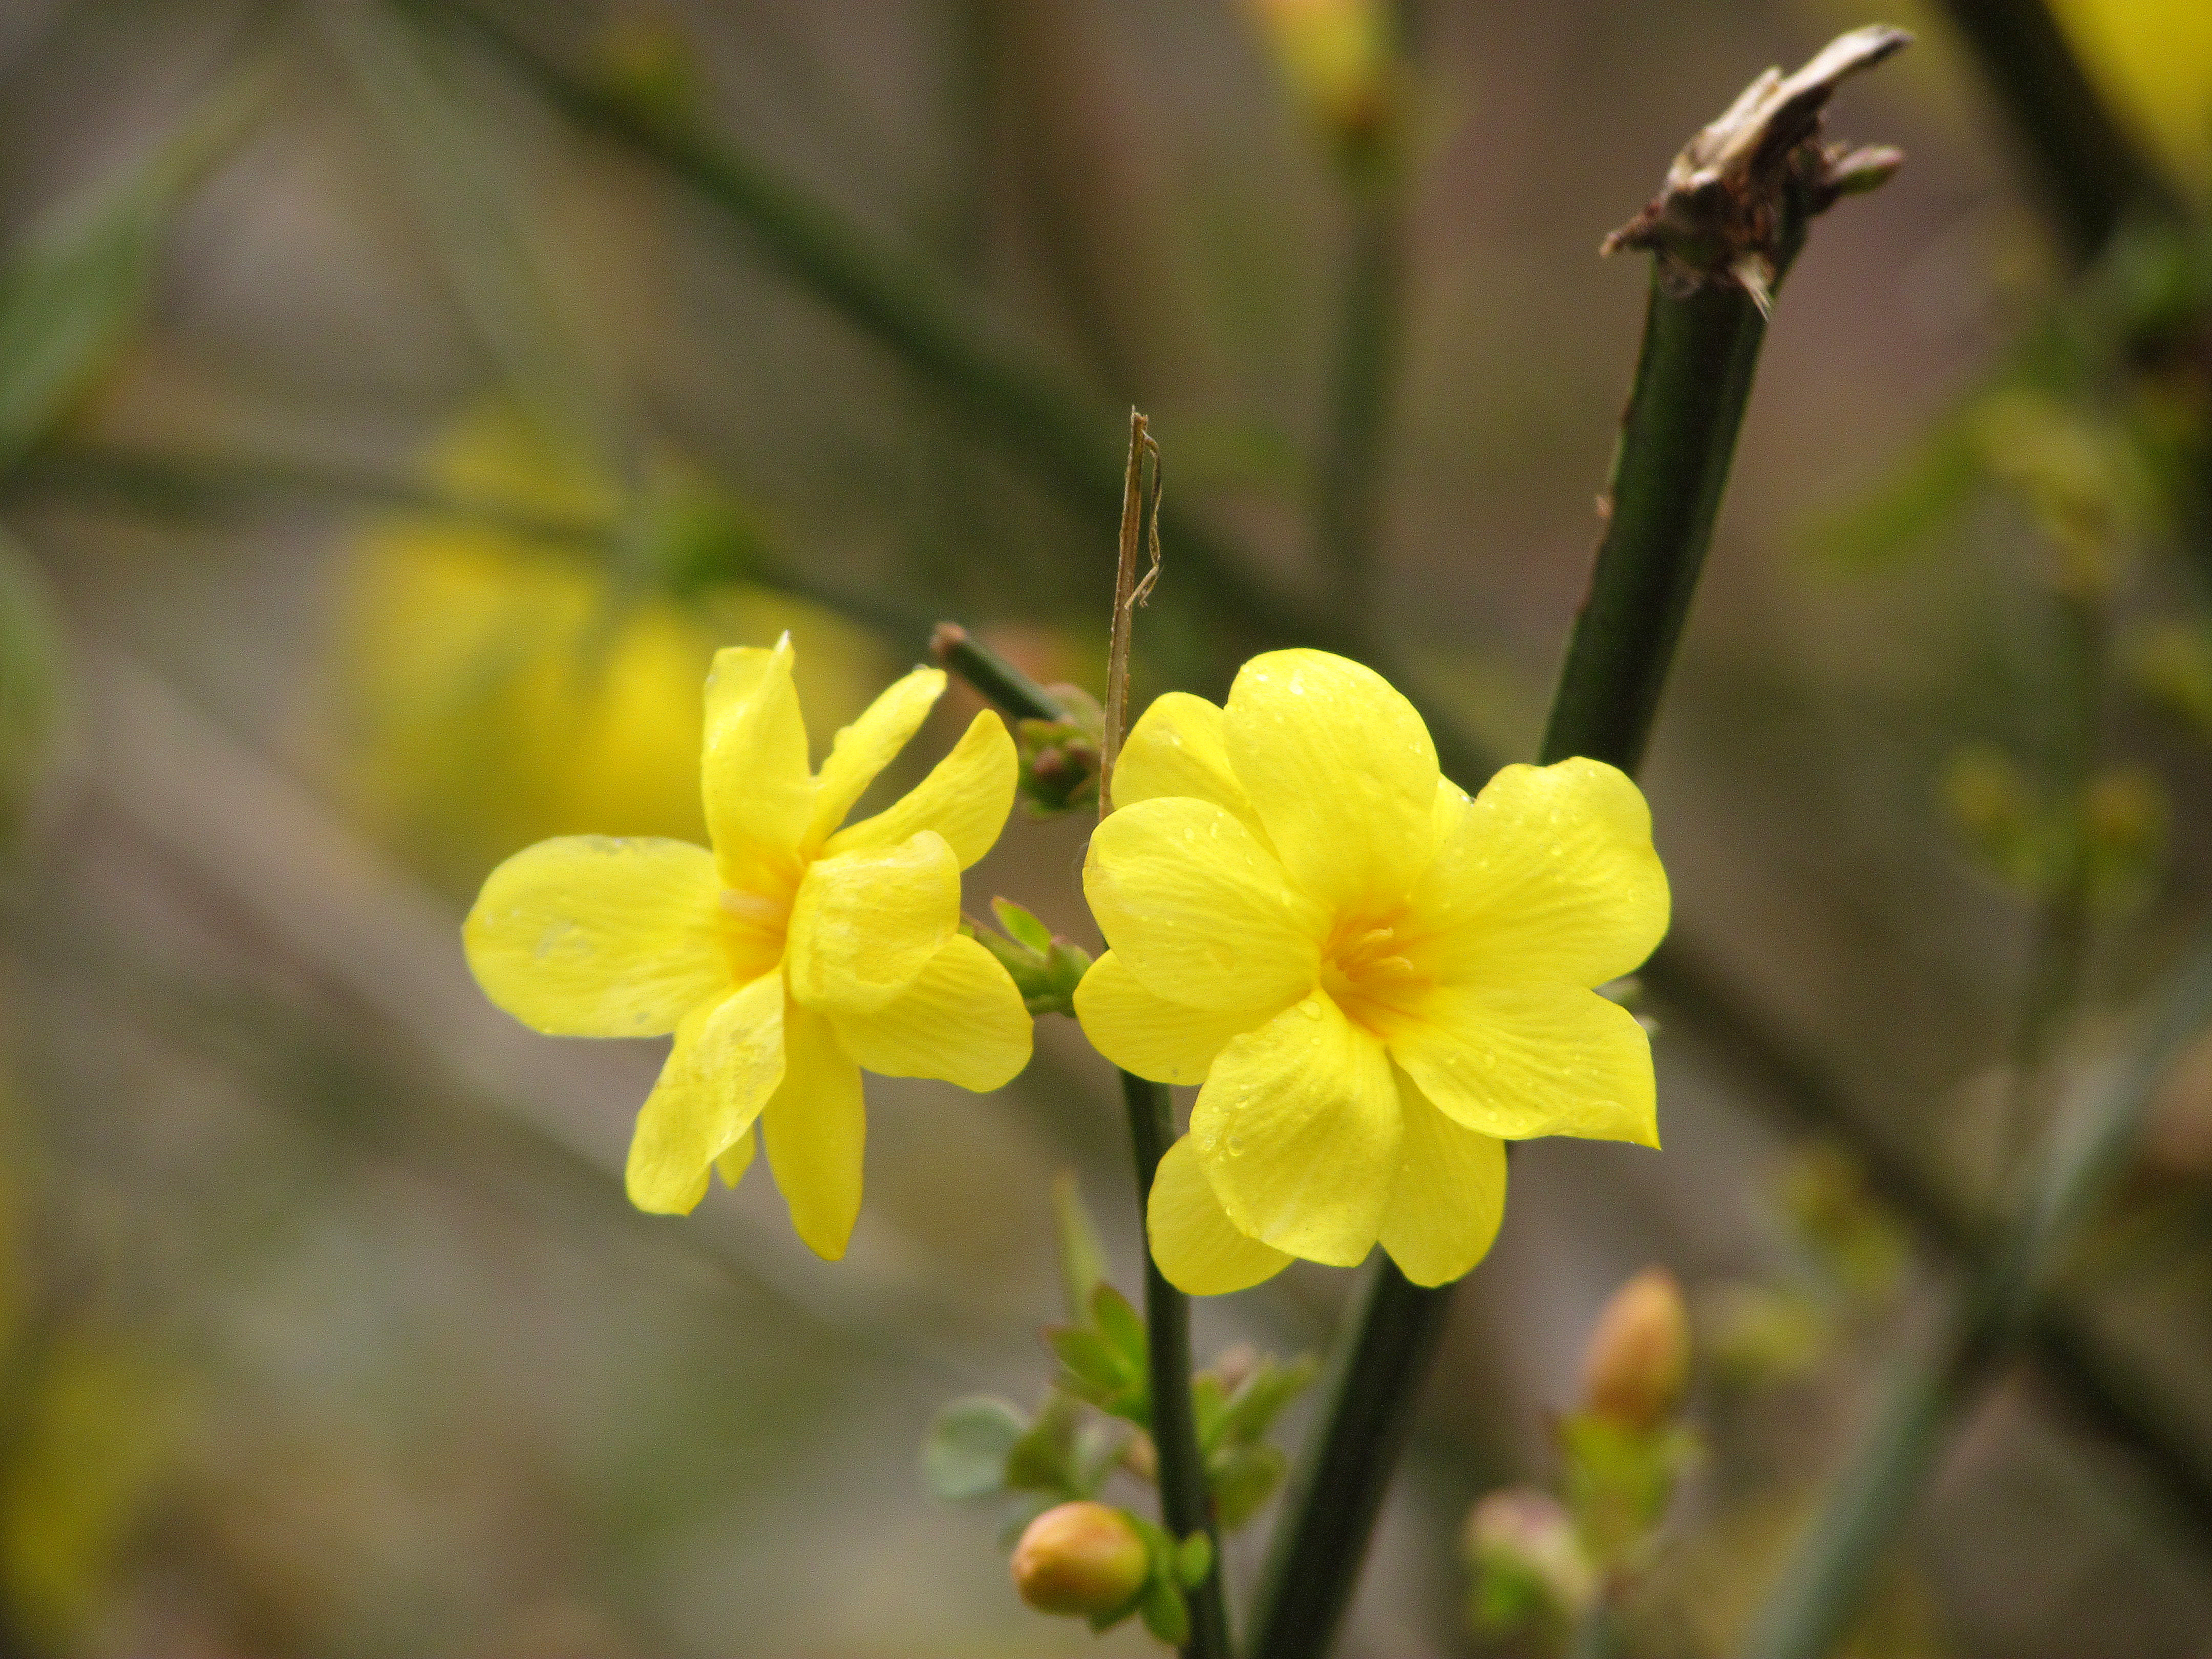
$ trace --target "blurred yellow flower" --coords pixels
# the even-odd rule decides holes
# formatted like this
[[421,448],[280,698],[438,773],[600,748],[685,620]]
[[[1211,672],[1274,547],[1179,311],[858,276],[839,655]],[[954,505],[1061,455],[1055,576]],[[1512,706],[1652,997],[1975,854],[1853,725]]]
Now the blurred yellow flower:
[[[451,891],[470,892],[507,851],[550,835],[587,832],[702,837],[696,767],[702,731],[699,686],[720,644],[791,633],[802,663],[799,684],[807,706],[840,724],[856,716],[884,676],[883,653],[864,632],[816,605],[742,583],[622,585],[605,562],[482,519],[409,512],[377,521],[356,546],[339,593],[336,678],[341,710],[340,785],[379,837]],[[435,485],[471,503],[612,532],[621,513],[616,493],[589,469],[512,416],[493,410],[467,417],[440,444],[427,469]]]
[[2135,125],[2155,144],[2169,167],[2201,193],[2212,186],[2212,7],[2197,0],[2055,0],[2054,10],[2089,70]]
[[529,847],[493,871],[464,927],[470,966],[492,1001],[550,1035],[676,1037],[672,1051],[638,1119],[627,1169],[630,1199],[648,1212],[687,1212],[706,1194],[710,1165],[734,1186],[753,1156],[755,1121],[799,1237],[824,1258],[842,1256],[859,1210],[865,1128],[860,1072],[939,1078],[981,1092],[1009,1082],[1030,1054],[1030,1021],[1011,978],[983,946],[959,933],[960,872],[989,850],[1012,805],[1018,763],[1011,738],[997,714],[980,713],[951,752],[909,793],[879,814],[839,830],[860,795],[918,728],[946,684],[940,670],[915,669],[838,735],[818,774],[811,772],[788,639],[771,649],[725,648],[707,682],[702,788],[713,850],[672,839],[565,836]]
[[1658,1144],[1649,1039],[1632,1015],[1591,988],[1637,968],[1666,931],[1670,900],[1640,791],[1616,769],[1586,759],[1504,769],[1474,800],[1441,775],[1431,738],[1413,706],[1370,669],[1326,653],[1269,653],[1244,665],[1224,708],[1180,693],[1160,697],[1133,730],[1112,781],[1116,810],[1094,834],[1085,890],[1109,945],[1074,998],[1084,1030],[1106,1057],[1146,1079],[1202,1085],[1187,1135],[1162,1160],[1148,1215],[1152,1252],[1167,1277],[1191,1293],[1221,1293],[1259,1282],[1295,1257],[1352,1266],[1378,1242],[1413,1282],[1436,1285],[1467,1272],[1487,1249],[1503,1213],[1505,1139],[1558,1133]]

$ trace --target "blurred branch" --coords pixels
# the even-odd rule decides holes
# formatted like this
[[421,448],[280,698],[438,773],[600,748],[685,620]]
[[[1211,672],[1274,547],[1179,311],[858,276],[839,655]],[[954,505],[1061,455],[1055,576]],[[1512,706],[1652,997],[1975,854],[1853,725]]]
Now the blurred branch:
[[2045,0],[1943,0],[1942,9],[1970,48],[2030,167],[2031,178],[2076,266],[2090,263],[2132,212],[2179,218],[2182,208],[2169,183],[2136,146],[2092,83]]
[[1954,1415],[1972,1401],[1999,1361],[2032,1329],[2036,1298],[2081,1226],[2110,1192],[2137,1141],[2158,1085],[2181,1049],[2212,1021],[2212,937],[2205,937],[2169,980],[2148,1030],[2104,1092],[2070,1120],[2055,1125],[2000,1242],[1953,1301],[1932,1351],[1905,1369],[1808,1537],[1771,1595],[1744,1650],[1748,1659],[1823,1659],[1840,1639],[1898,1528],[1911,1514]]
[[[1612,510],[1559,682],[1540,757],[1544,763],[1583,755],[1633,772],[1640,760],[1711,532],[1751,386],[1772,290],[1802,241],[1806,222],[1835,199],[1816,193],[1832,158],[1817,139],[1820,113],[1838,80],[1893,52],[1907,39],[1895,31],[1862,30],[1838,40],[1794,77],[1764,76],[1679,155],[1659,196],[1618,240],[1656,251],[1646,324],[1610,488]],[[1261,1586],[1253,1650],[1267,1659],[1318,1659],[1334,1644],[1449,1308],[1453,1285],[1413,1285],[1387,1255],[1378,1255],[1361,1299],[1358,1325],[1331,1377],[1323,1418],[1291,1481]]]
[[[626,543],[623,527],[609,518],[552,514],[494,497],[448,490],[403,474],[319,458],[246,453],[161,454],[92,443],[58,442],[46,445],[0,481],[0,503],[51,501],[113,507],[158,516],[237,514],[290,500],[340,510],[417,514],[592,559],[613,569]],[[917,648],[929,635],[925,612],[890,593],[851,589],[817,580],[797,564],[754,547],[730,579],[775,589],[824,606]]]

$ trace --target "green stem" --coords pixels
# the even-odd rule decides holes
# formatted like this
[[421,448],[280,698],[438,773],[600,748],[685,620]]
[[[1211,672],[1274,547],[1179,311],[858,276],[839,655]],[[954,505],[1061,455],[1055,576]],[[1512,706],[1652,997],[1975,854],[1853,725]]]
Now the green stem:
[[2045,0],[1944,0],[1943,9],[1967,42],[2031,167],[2032,179],[2076,265],[2088,264],[2132,211],[2144,211],[2170,219],[2181,217],[2180,205],[2168,182],[2138,150],[2091,82]]
[[[1162,1522],[1178,1541],[1202,1530],[1214,1545],[1214,1565],[1205,1581],[1188,1595],[1191,1634],[1182,1650],[1186,1659],[1229,1659],[1231,1646],[1218,1546],[1205,1465],[1199,1444],[1193,1396],[1188,1298],[1164,1278],[1148,1249],[1145,1253],[1145,1288],[1152,1433],[1157,1455]],[[1168,1087],[1123,1072],[1120,1074],[1134,1152],[1139,1215],[1146,1213],[1158,1164],[1175,1138],[1171,1100]]]
[[939,662],[1007,715],[1014,719],[1061,720],[1064,711],[1045,690],[957,623],[940,623],[932,635],[931,652]]
[[[1547,763],[1580,754],[1633,770],[1640,757],[1710,536],[1765,327],[1757,307],[1740,289],[1712,283],[1684,299],[1668,295],[1654,277],[1644,343],[1614,468],[1612,513],[1560,679],[1540,757]],[[1334,1370],[1327,1413],[1288,1500],[1265,1578],[1253,1652],[1270,1659],[1318,1659],[1332,1644],[1410,1423],[1416,1396],[1448,1315],[1451,1286],[1417,1288],[1384,1256],[1371,1268],[1354,1336]]]
[[2206,937],[2169,981],[2147,1033],[2106,1094],[2075,1118],[2054,1125],[1997,1248],[1953,1302],[1931,1352],[1901,1373],[1822,1513],[1771,1596],[1744,1650],[1747,1659],[1823,1659],[1840,1640],[1899,1526],[1908,1518],[1942,1445],[1948,1424],[1992,1370],[2032,1328],[2036,1297],[2080,1227],[2123,1171],[2156,1092],[2172,1060],[2212,1018],[2212,936]]
[[1349,202],[1352,222],[1343,284],[1335,359],[1330,376],[1328,423],[1315,504],[1315,543],[1330,600],[1347,627],[1364,635],[1371,618],[1383,453],[1402,322],[1406,229],[1403,187],[1395,173],[1364,183]]

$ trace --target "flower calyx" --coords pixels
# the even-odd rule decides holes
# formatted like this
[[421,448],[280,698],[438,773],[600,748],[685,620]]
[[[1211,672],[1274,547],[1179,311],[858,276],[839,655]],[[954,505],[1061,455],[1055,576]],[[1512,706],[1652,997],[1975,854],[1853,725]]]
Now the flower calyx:
[[1089,955],[1065,938],[1053,933],[1031,912],[1000,896],[992,900],[994,913],[1005,932],[1001,933],[965,919],[961,930],[981,943],[1007,971],[1031,1014],[1052,1012],[1073,1015],[1074,992],[1091,963]]

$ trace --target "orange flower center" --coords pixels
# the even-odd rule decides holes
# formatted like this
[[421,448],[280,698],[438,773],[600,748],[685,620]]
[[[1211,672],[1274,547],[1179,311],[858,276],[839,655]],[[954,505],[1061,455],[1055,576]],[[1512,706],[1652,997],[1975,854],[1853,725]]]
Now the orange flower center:
[[719,929],[735,982],[743,985],[778,967],[783,957],[790,915],[797,890],[797,880],[768,894],[744,889],[724,888],[720,894]]
[[1319,982],[1348,1018],[1384,1042],[1414,1017],[1417,1003],[1432,982],[1407,951],[1402,915],[1355,916],[1340,919],[1324,946]]

